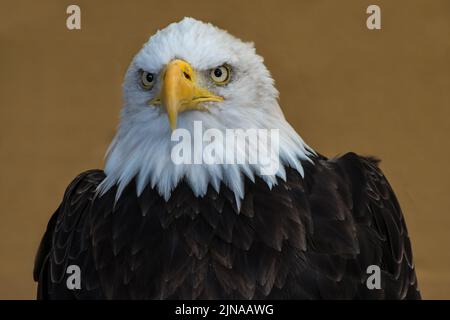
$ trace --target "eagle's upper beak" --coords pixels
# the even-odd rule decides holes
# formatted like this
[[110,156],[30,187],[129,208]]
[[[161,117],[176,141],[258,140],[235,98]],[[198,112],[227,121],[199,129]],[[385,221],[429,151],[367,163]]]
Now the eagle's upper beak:
[[177,59],[168,63],[162,74],[162,85],[160,95],[149,101],[149,104],[153,105],[162,103],[167,111],[170,125],[173,131],[177,125],[177,117],[178,113],[188,110],[205,110],[205,108],[199,103],[209,101],[223,101],[223,97],[215,95],[205,88],[198,86],[196,79],[196,74],[192,67],[187,62]]

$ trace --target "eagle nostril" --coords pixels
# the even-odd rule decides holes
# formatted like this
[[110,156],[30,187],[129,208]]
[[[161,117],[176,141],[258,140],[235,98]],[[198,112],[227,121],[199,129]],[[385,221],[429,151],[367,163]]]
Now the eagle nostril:
[[191,80],[191,77],[188,73],[184,72],[183,73],[185,78],[189,80]]

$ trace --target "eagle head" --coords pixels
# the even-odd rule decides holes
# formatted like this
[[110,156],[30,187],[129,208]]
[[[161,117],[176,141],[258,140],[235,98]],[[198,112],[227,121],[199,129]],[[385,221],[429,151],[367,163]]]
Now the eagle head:
[[[157,190],[167,201],[176,186],[182,181],[187,182],[196,196],[203,196],[210,184],[218,193],[222,182],[235,193],[237,202],[244,197],[244,178],[254,179],[259,174],[270,187],[276,184],[278,178],[285,179],[285,165],[291,166],[303,174],[301,160],[307,159],[313,152],[286,121],[277,101],[278,94],[272,78],[261,57],[255,51],[253,44],[245,42],[214,26],[191,18],[185,18],[179,22],[171,24],[153,35],[132,60],[125,77],[123,85],[124,106],[118,131],[108,151],[105,169],[106,177],[99,189],[104,192],[117,185],[117,198],[132,179],[136,179],[138,195],[149,185]],[[277,156],[281,164],[273,174],[260,175],[260,164],[247,162],[241,163],[174,163],[172,153],[175,143],[172,135],[178,130],[184,130],[194,136],[196,123],[201,125],[203,132],[214,130],[225,135],[228,130],[275,130],[279,133]],[[249,154],[255,146],[249,145],[247,149],[236,151]],[[226,142],[218,146],[223,148],[222,153],[226,152]]]

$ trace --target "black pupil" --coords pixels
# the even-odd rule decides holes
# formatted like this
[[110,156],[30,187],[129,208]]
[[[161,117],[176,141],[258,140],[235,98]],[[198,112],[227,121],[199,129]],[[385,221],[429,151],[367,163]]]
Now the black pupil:
[[150,83],[153,82],[153,74],[149,73],[147,73],[146,76],[146,81]]
[[218,78],[220,78],[222,76],[222,72],[221,68],[216,68],[214,71],[214,75]]

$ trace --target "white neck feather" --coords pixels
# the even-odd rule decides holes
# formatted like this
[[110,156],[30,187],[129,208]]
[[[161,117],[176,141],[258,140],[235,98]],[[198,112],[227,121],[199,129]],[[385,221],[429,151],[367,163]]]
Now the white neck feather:
[[261,175],[261,164],[240,164],[175,164],[171,158],[171,151],[174,143],[171,139],[171,133],[166,114],[154,108],[143,109],[129,109],[125,108],[120,127],[108,151],[105,169],[106,177],[99,187],[99,192],[103,194],[116,184],[118,186],[116,200],[132,179],[136,178],[137,193],[139,196],[147,185],[157,189],[161,196],[168,201],[174,188],[183,180],[187,182],[196,196],[201,197],[205,195],[209,184],[219,193],[220,184],[224,183],[235,195],[238,206],[245,193],[244,186],[244,175],[253,181],[255,176],[260,176],[271,189],[277,182],[277,177],[286,180],[285,165],[294,168],[303,176],[303,171],[301,160],[307,160],[315,152],[305,144],[302,139],[287,122],[279,111],[272,115],[266,113],[262,116],[252,108],[242,109],[237,113],[212,108],[210,112],[190,111],[180,115],[178,127],[184,128],[192,132],[193,121],[202,121],[203,130],[214,128],[224,132],[228,128],[268,128],[279,129],[279,167],[274,175]]

